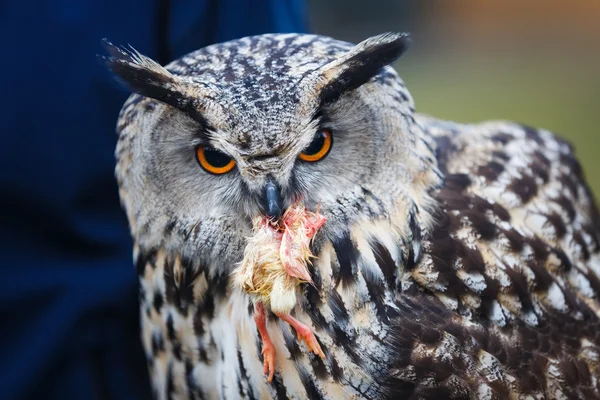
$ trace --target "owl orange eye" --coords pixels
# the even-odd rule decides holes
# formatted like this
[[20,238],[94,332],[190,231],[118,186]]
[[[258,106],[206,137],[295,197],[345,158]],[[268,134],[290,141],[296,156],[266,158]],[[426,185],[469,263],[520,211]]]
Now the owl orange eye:
[[320,160],[324,158],[329,152],[331,148],[333,140],[332,133],[330,129],[320,129],[315,135],[311,143],[299,154],[299,158],[304,161],[311,162],[315,162]]
[[212,174],[218,175],[226,173],[232,170],[236,163],[234,159],[220,151],[211,147],[199,146],[196,149],[196,158],[201,167],[208,172]]

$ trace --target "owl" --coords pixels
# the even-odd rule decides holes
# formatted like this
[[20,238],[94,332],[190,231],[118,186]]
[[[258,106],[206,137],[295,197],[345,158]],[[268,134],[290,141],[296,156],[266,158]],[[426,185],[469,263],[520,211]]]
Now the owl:
[[106,64],[132,92],[119,116],[116,177],[133,238],[135,266],[140,280],[141,335],[156,399],[197,399],[543,399],[600,398],[600,217],[571,146],[548,131],[506,121],[460,124],[418,114],[408,89],[390,65],[407,49],[410,40],[407,34],[388,33],[368,39],[357,45],[309,34],[265,34],[212,45],[191,53],[163,67],[136,51],[107,44]]

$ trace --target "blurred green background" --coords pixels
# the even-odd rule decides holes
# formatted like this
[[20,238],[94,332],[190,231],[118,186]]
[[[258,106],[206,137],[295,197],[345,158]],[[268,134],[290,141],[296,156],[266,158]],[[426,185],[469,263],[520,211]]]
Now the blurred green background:
[[405,31],[413,33],[412,48],[395,65],[413,95],[418,112],[462,122],[476,122],[491,119],[507,119],[551,130],[572,143],[596,197],[600,196],[600,116],[600,0],[511,0],[495,1],[473,0],[394,0],[309,0],[311,25],[314,32],[357,43],[368,36],[388,31]]

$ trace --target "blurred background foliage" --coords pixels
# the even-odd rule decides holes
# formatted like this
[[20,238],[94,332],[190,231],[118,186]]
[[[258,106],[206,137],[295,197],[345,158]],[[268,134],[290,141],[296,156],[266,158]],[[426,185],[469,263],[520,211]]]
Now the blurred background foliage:
[[314,32],[357,43],[368,36],[388,31],[408,31],[413,35],[413,47],[394,65],[413,94],[418,112],[462,122],[476,122],[491,119],[507,119],[551,130],[572,143],[596,197],[600,197],[600,122],[600,0],[505,0],[501,1],[469,0],[444,1],[440,0],[309,0],[310,24]]

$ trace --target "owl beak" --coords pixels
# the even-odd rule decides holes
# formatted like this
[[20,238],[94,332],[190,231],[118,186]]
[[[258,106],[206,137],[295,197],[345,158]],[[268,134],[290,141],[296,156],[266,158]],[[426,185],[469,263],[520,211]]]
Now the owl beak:
[[281,198],[280,189],[276,183],[271,179],[269,179],[266,184],[265,187],[264,199],[265,203],[265,209],[268,217],[276,221],[281,217],[282,213],[282,202]]

